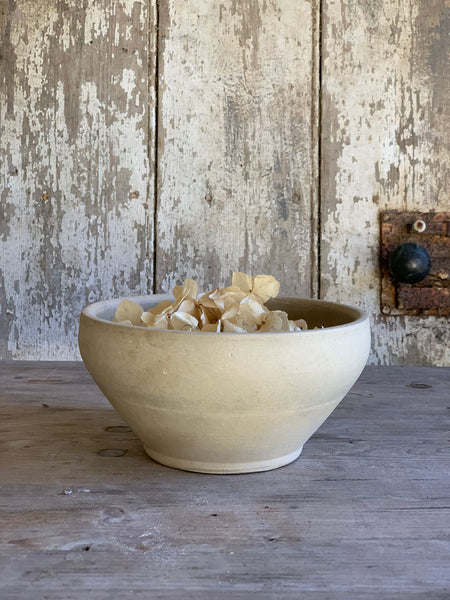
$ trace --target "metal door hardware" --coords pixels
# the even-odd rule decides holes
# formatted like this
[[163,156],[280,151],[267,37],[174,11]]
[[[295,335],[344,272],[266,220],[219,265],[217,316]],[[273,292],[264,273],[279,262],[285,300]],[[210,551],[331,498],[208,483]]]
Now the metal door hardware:
[[441,316],[450,315],[450,213],[430,213],[386,211],[381,213],[380,258],[381,280],[381,311],[387,315],[436,315]]

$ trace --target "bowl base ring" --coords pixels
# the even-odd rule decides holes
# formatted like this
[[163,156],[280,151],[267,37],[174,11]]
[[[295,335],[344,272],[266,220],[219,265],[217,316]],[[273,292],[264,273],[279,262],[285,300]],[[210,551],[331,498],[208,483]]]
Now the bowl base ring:
[[286,465],[292,462],[298,458],[302,452],[303,446],[291,453],[280,457],[258,461],[225,463],[196,461],[163,455],[144,446],[144,450],[151,459],[165,466],[182,470],[201,473],[220,474],[239,474],[266,471],[276,469]]

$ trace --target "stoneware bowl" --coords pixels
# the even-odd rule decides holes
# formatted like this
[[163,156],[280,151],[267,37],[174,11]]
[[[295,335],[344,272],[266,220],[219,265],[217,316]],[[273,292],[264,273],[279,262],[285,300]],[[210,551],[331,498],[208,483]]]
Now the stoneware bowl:
[[[121,299],[104,301],[89,305],[81,312],[79,343],[82,358],[90,374],[108,400],[143,443],[146,453],[153,459],[170,467],[206,473],[241,473],[269,470],[288,464],[300,455],[303,445],[331,413],[358,378],[368,358],[370,339],[369,320],[359,309],[324,301],[280,297],[267,305],[272,309],[284,309],[292,319],[305,318],[310,330],[293,333],[214,333],[163,331],[121,325],[110,321]],[[146,309],[171,296],[154,295],[130,298]]]

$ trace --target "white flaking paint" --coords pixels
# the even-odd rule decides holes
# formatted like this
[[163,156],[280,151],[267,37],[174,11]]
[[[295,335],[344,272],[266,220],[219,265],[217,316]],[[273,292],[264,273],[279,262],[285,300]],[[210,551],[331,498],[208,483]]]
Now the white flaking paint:
[[188,276],[198,279],[202,287],[229,282],[232,270],[246,270],[255,273],[270,272],[280,279],[285,294],[310,296],[311,292],[311,246],[315,246],[315,234],[311,226],[311,197],[313,193],[311,145],[311,129],[316,126],[312,95],[312,45],[316,3],[302,1],[290,3],[273,0],[263,3],[250,0],[239,3],[220,3],[211,1],[178,3],[167,0],[161,3],[160,128],[157,246],[157,284],[164,292]]
[[[379,211],[387,209],[435,211],[449,210],[447,191],[449,155],[448,147],[435,145],[440,130],[433,126],[433,113],[439,108],[433,105],[433,97],[440,82],[439,72],[435,74],[437,81],[433,81],[428,52],[432,39],[431,30],[418,31],[423,18],[418,1],[403,2],[391,0],[387,3],[362,4],[330,1],[324,4],[323,107],[323,154],[322,275],[323,298],[354,304],[365,309],[372,318],[373,340],[371,362],[386,364],[399,363],[450,364],[449,323],[445,318],[385,317],[380,314],[379,233]],[[444,8],[443,2],[435,2],[434,26]],[[448,127],[444,120],[438,127]]]
[[[81,7],[77,0],[41,2],[19,0],[0,17],[1,35],[9,21],[10,31],[0,67],[0,182],[0,358],[78,358],[76,343],[77,318],[82,305],[100,298],[152,289],[155,101],[156,0],[90,0]],[[228,282],[232,269],[274,273],[282,282],[282,293],[309,296],[316,291],[317,155],[318,1],[227,2],[163,0],[160,4],[158,236],[157,287],[166,291],[189,275],[206,285]],[[450,364],[449,319],[384,318],[379,311],[378,216],[383,209],[449,210],[449,83],[446,55],[445,0],[424,4],[418,0],[363,3],[328,0],[322,4],[322,179],[321,284],[323,297],[364,307],[373,320],[372,363]]]
[[[82,13],[74,1],[62,6],[57,1],[47,3],[45,14],[33,3],[21,1],[9,17],[11,24],[10,44],[15,53],[9,66],[14,76],[14,113],[6,113],[7,101],[0,104],[1,138],[5,160],[0,161],[6,193],[5,206],[10,207],[7,234],[0,239],[3,311],[0,316],[3,340],[1,350],[3,357],[35,359],[70,359],[78,357],[76,337],[79,313],[83,305],[98,298],[147,291],[151,286],[153,192],[148,151],[148,118],[149,104],[147,70],[148,36],[138,35],[147,29],[149,20],[145,5],[128,0],[109,2],[91,2]],[[116,22],[118,35],[114,57],[110,29],[111,20]],[[138,70],[143,61],[145,65],[145,78]],[[80,31],[85,39],[80,44]]]

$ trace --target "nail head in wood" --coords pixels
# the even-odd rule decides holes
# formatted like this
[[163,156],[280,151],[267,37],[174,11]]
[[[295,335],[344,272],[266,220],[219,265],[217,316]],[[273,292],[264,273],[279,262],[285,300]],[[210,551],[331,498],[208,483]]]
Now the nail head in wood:
[[126,433],[131,432],[131,429],[127,426],[111,426],[105,428],[105,431],[112,433]]
[[109,448],[111,449],[103,449],[98,452],[99,455],[105,457],[120,457],[126,454],[126,450],[119,449],[113,448]]

